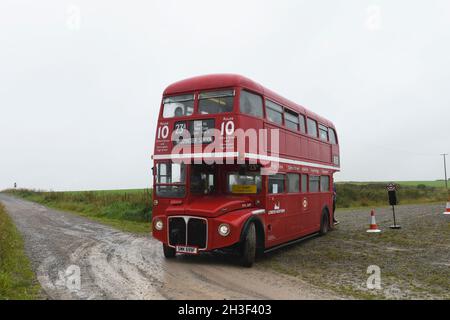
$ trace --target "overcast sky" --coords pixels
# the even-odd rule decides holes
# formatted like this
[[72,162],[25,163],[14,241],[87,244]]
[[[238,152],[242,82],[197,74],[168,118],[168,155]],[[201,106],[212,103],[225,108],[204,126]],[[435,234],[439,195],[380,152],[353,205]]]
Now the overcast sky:
[[338,180],[431,180],[443,178],[442,152],[450,152],[450,1],[311,1],[241,1],[198,1],[24,0],[1,0],[0,8],[0,189],[12,186],[15,181],[21,187],[57,190],[139,188],[149,186],[157,114],[163,89],[171,83],[192,76],[211,73],[238,73],[251,78],[286,97],[333,121],[337,128],[341,146],[342,172],[336,175]]

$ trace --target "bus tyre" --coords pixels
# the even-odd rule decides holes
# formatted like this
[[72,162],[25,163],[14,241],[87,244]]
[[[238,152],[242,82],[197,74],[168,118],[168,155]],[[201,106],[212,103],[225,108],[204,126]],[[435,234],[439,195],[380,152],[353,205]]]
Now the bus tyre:
[[176,254],[176,250],[175,249],[170,247],[167,245],[163,244],[163,247],[164,257],[168,259],[172,259],[175,258]]
[[330,226],[329,219],[329,215],[327,211],[328,210],[324,210],[323,212],[321,221],[319,234],[322,235],[324,235],[328,233],[329,229],[329,224]]
[[255,260],[256,254],[256,231],[255,224],[251,223],[248,227],[246,235],[243,242],[242,241],[241,250],[241,263],[244,267],[248,267],[248,268],[252,267],[253,264]]

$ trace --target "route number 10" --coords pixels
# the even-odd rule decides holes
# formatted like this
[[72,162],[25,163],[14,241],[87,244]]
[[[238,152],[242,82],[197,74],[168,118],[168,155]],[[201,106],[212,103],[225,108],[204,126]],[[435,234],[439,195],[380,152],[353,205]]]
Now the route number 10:
[[235,130],[235,126],[233,121],[230,121],[226,122],[222,122],[221,127],[221,133],[222,137],[226,133],[227,136],[229,136],[233,135]]
[[157,135],[157,139],[167,139],[169,134],[169,128],[166,124],[166,126],[159,127],[158,130]]

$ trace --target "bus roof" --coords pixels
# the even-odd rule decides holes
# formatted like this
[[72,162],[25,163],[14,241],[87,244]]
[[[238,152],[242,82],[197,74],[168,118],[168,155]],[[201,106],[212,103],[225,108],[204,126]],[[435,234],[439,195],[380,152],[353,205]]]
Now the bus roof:
[[263,95],[269,99],[297,112],[312,118],[329,127],[335,128],[332,122],[322,117],[300,105],[293,102],[279,95],[271,90],[252,80],[243,76],[235,74],[213,74],[189,78],[170,85],[164,90],[164,96],[191,92],[195,91],[215,89],[234,87],[242,87]]

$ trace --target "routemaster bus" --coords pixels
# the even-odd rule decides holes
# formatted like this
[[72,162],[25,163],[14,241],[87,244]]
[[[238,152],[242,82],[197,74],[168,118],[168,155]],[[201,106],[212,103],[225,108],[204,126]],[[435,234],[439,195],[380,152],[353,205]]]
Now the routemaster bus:
[[230,249],[238,254],[244,266],[251,266],[258,255],[312,236],[325,234],[333,227],[333,174],[340,169],[339,145],[336,130],[332,122],[281,96],[246,77],[229,74],[220,74],[195,77],[174,83],[164,90],[157,123],[155,147],[153,157],[153,236],[162,242],[164,257],[173,258],[178,254],[195,255],[220,249]]

